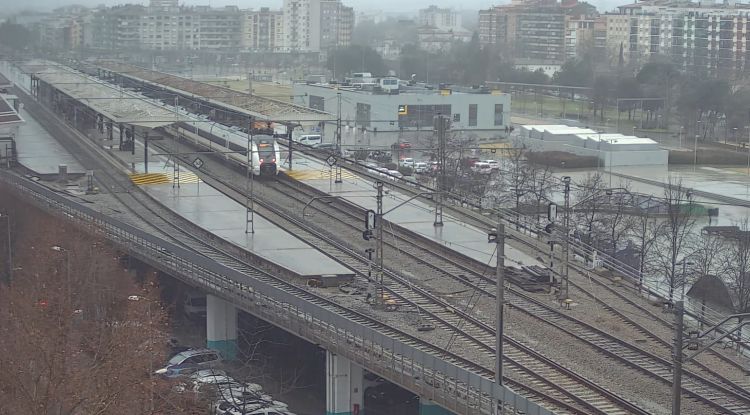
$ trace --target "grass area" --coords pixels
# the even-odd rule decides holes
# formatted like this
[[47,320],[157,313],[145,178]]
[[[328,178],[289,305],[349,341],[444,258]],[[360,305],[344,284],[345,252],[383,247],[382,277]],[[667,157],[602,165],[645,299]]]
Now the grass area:
[[[252,84],[254,94],[260,96],[287,102],[292,102],[292,88],[289,86],[281,85],[271,82],[262,82],[254,81]],[[239,91],[244,92],[248,91],[248,80],[220,80],[212,79],[210,80],[201,80],[204,82],[222,86]]]
[[[598,125],[604,125],[612,127],[618,126],[621,133],[631,132],[634,126],[640,130],[640,113],[634,111],[632,120],[627,120],[627,112],[621,112],[619,123],[617,109],[613,106],[605,106],[603,117],[597,113],[596,117],[594,118],[589,100],[573,100],[566,98],[542,95],[512,94],[512,110],[514,115],[545,118],[560,118],[578,120],[583,124]],[[645,129],[649,132],[659,132],[662,130]]]

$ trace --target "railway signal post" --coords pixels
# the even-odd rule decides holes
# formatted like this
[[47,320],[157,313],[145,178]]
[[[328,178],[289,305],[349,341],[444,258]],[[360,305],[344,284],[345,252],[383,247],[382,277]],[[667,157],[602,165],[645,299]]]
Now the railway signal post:
[[562,295],[561,299],[565,300],[569,298],[568,280],[569,270],[569,249],[570,227],[569,223],[570,213],[570,188],[571,176],[566,176],[562,178],[564,185],[565,206],[564,225],[564,230],[565,234],[564,241],[564,267],[562,287]]
[[[495,381],[499,385],[503,385],[503,369],[502,365],[503,347],[504,323],[503,319],[504,315],[504,252],[505,236],[504,225],[498,220],[497,228],[491,230],[488,234],[488,242],[496,244],[496,307],[496,320],[497,324],[496,335]],[[498,405],[498,413],[502,413],[502,407],[503,403],[499,400]]]
[[376,254],[378,261],[378,273],[377,278],[379,287],[378,290],[378,303],[384,303],[384,283],[383,279],[384,267],[384,255],[383,232],[383,182],[379,181],[376,183],[377,195],[376,199],[377,203],[377,209],[375,217],[377,236]]

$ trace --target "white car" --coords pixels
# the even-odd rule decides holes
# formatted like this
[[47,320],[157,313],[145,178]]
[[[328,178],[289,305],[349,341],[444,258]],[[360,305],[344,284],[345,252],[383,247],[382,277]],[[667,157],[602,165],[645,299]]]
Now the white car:
[[470,169],[476,173],[483,174],[489,174],[493,171],[492,170],[489,163],[484,162],[476,162]]
[[500,169],[500,164],[498,161],[494,160],[483,160],[483,162],[489,164],[491,170],[496,171]]
[[401,160],[399,164],[403,167],[407,167],[414,168],[415,162],[416,161],[412,158],[405,158]]
[[416,162],[414,165],[414,172],[418,174],[422,174],[427,172],[428,168],[428,164],[424,162]]
[[401,179],[404,177],[403,174],[396,170],[387,170],[390,179],[395,180]]
[[276,405],[277,400],[272,402],[258,401],[254,401],[250,400],[246,401],[240,401],[232,400],[230,401],[220,401],[213,405],[214,413],[218,415],[294,415],[293,413],[289,412],[286,404]]
[[379,176],[386,177],[388,177],[389,170],[387,168],[383,167],[379,167],[375,169],[378,172]]

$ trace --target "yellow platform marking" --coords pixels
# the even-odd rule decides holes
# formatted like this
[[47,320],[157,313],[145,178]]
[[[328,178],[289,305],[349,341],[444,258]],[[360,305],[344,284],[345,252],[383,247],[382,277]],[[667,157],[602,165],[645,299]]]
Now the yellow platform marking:
[[[130,174],[129,176],[132,182],[137,185],[144,185],[167,184],[174,182],[173,173],[144,173]],[[196,174],[189,171],[179,171],[179,184],[200,183],[200,179]]]
[[[322,169],[320,170],[296,170],[286,171],[287,176],[295,179],[301,181],[324,180],[330,180],[331,178],[335,179],[335,169]],[[356,179],[360,177],[348,171],[342,169],[342,179]]]

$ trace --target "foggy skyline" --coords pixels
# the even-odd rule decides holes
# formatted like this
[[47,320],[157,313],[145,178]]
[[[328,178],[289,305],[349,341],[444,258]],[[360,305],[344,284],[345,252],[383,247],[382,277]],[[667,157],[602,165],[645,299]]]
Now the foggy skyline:
[[[356,11],[381,10],[386,13],[415,12],[422,8],[434,4],[440,7],[449,7],[459,10],[474,10],[485,9],[495,5],[509,3],[509,0],[415,0],[406,3],[399,0],[341,0],[348,6],[353,7]],[[109,6],[128,3],[135,4],[148,4],[148,0],[34,0],[24,3],[12,3],[8,0],[0,0],[5,12],[13,13],[26,10],[51,10],[58,7],[75,4],[93,7],[102,4]],[[241,8],[250,8],[269,7],[278,9],[282,8],[283,0],[180,0],[180,4],[191,5],[209,5],[215,7],[221,7],[227,5],[235,5]],[[627,1],[603,0],[589,2],[598,8],[600,12],[608,11],[618,5],[627,3]]]

